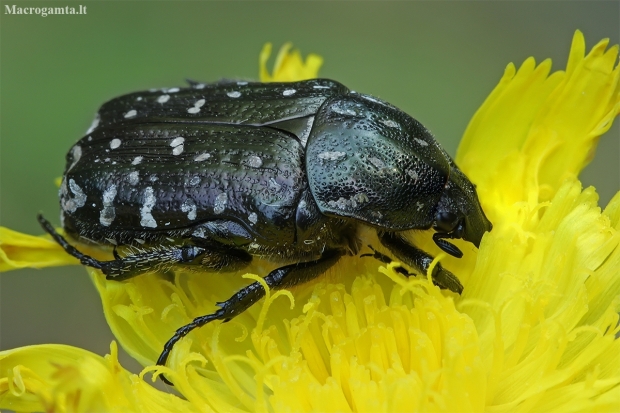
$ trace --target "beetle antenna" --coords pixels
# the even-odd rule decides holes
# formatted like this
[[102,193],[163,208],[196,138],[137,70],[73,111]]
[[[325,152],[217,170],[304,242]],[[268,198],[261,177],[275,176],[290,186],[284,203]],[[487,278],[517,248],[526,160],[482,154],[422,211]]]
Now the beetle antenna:
[[82,253],[66,241],[66,239],[58,233],[50,223],[50,222],[45,219],[42,214],[38,214],[37,219],[40,224],[44,230],[46,232],[69,254],[74,257],[80,260],[81,264],[92,267],[97,269],[101,269],[102,267],[101,263],[97,260],[87,255]]
[[446,234],[436,233],[433,236],[433,240],[439,248],[451,255],[457,258],[462,258],[463,254],[461,250],[453,244],[450,243],[444,240]]

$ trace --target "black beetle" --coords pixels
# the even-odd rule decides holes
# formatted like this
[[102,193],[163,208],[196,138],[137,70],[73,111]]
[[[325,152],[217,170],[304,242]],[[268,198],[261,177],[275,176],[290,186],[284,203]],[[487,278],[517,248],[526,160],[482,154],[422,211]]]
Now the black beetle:
[[[461,250],[444,239],[461,238],[479,246],[482,236],[493,227],[481,209],[474,187],[423,125],[394,106],[370,96],[352,92],[336,81],[317,79],[293,83],[256,83],[225,81],[212,84],[190,83],[190,87],[132,93],[114,99],[102,105],[90,130],[70,150],[60,190],[61,218],[66,234],[78,242],[114,247],[115,260],[99,261],[76,250],[42,217],[38,217],[43,227],[69,253],[86,265],[99,269],[110,279],[123,280],[147,272],[181,265],[213,271],[242,269],[257,255],[283,265],[263,277],[271,289],[282,289],[311,280],[331,267],[345,254],[357,254],[360,247],[359,232],[364,226],[376,229],[380,242],[400,260],[424,273],[433,257],[405,241],[403,231],[433,228],[435,244],[451,255],[461,257]],[[244,311],[266,294],[260,283],[254,282],[220,304],[217,312],[199,317],[177,331],[166,344],[157,364],[164,364],[174,344],[192,330],[213,320],[227,321]],[[463,287],[454,275],[437,264],[432,275],[436,285],[460,293]],[[116,246],[134,246],[123,257],[117,253]],[[385,262],[391,258],[377,252],[370,254]]]

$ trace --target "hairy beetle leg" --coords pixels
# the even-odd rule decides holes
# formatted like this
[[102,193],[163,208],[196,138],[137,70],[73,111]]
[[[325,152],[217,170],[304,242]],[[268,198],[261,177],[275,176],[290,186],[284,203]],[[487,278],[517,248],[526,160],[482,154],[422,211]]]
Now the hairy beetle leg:
[[[371,254],[369,253],[360,255],[360,257],[371,257],[376,259],[383,263],[388,264],[394,261],[392,258],[378,251],[370,245],[367,246],[374,252]],[[393,269],[397,272],[407,277],[414,275],[401,266],[395,266]]]
[[[379,235],[380,242],[392,252],[398,259],[420,271],[420,272],[425,275],[433,260],[433,257],[416,247],[411,245],[398,235],[393,233],[386,232]],[[463,286],[455,275],[442,267],[440,263],[437,263],[432,274],[433,283],[443,289],[448,289],[456,293],[461,294],[463,290]]]
[[[228,321],[245,311],[265,295],[265,291],[261,283],[254,282],[236,293],[226,301],[217,304],[220,308],[213,313],[195,318],[192,322],[178,329],[165,345],[157,361],[156,365],[165,365],[171,351],[176,343],[194,329],[201,327],[210,322],[216,320]],[[323,273],[337,262],[345,252],[341,250],[326,250],[318,260],[288,265],[271,271],[264,279],[270,289],[276,290],[290,287],[310,281]],[[159,376],[166,384],[173,385],[163,374]]]

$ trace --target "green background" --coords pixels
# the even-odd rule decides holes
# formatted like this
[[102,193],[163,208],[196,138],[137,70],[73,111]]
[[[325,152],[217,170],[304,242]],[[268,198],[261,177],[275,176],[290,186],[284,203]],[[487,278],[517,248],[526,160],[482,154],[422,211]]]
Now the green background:
[[[340,81],[354,90],[379,96],[413,115],[431,130],[452,155],[471,116],[499,80],[508,61],[519,64],[530,55],[539,61],[550,56],[556,69],[564,69],[574,29],[583,30],[589,48],[605,36],[619,43],[619,2],[307,2],[167,2],[95,2],[91,1],[3,2],[0,14],[1,37],[0,62],[1,173],[0,202],[1,224],[26,233],[41,234],[34,216],[41,211],[58,223],[57,190],[52,181],[63,172],[65,151],[86,131],[99,104],[119,94],[156,87],[182,86],[185,77],[208,82],[224,78],[256,78],[258,53],[265,42],[272,41],[276,50],[284,41],[292,41],[304,54],[315,51],[326,59],[320,75]],[[84,270],[80,266],[39,270],[21,270],[0,275],[0,349],[40,343],[67,343],[105,355],[113,338],[103,318],[100,301]],[[596,158],[582,176],[584,184],[597,186],[603,206],[620,187],[620,130],[617,123],[602,141]],[[87,16],[6,16],[4,4],[23,6],[87,5]],[[122,362],[137,371],[124,355]]]

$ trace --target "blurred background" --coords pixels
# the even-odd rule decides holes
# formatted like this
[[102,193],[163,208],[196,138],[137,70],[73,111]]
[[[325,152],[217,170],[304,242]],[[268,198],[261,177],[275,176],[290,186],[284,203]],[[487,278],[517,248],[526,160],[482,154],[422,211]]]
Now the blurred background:
[[[66,152],[89,126],[98,107],[107,100],[121,94],[151,88],[183,86],[185,78],[208,82],[224,78],[257,78],[258,53],[265,42],[273,42],[275,51],[288,40],[305,54],[315,52],[326,59],[320,75],[340,81],[351,89],[384,98],[423,122],[452,156],[472,115],[499,80],[508,62],[519,64],[528,57],[552,58],[554,70],[564,69],[573,33],[577,28],[584,32],[588,50],[603,37],[619,44],[620,3],[603,1],[541,2],[360,2],[286,2],[264,1],[233,2],[181,1],[93,1],[71,2],[66,0],[42,2],[2,1],[0,16],[0,150],[0,224],[29,234],[42,234],[35,218],[42,211],[58,225],[58,200],[54,179],[62,174]],[[0,349],[41,343],[65,343],[106,355],[113,337],[103,317],[100,300],[84,269],[76,266],[41,270],[20,270],[0,275]],[[603,207],[620,187],[620,130],[617,122],[601,141],[596,157],[581,177],[584,184],[597,186]],[[18,16],[5,14],[5,4],[29,7],[86,5],[88,14],[72,16]],[[136,373],[140,368],[123,354],[120,361]]]

